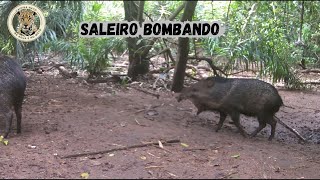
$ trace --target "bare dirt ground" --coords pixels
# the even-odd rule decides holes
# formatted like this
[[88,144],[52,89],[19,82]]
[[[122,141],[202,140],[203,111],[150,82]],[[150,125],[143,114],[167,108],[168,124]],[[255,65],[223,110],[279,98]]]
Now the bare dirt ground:
[[[254,138],[245,138],[241,136],[234,125],[229,123],[229,116],[220,132],[213,131],[219,119],[218,113],[205,112],[196,117],[196,108],[189,101],[177,102],[171,93],[160,93],[159,99],[134,89],[118,88],[105,84],[88,85],[73,79],[64,79],[59,76],[51,76],[28,71],[28,84],[25,101],[23,107],[22,134],[15,134],[15,122],[13,125],[14,129],[9,136],[9,145],[0,144],[0,178],[80,178],[81,173],[89,172],[89,178],[241,178],[320,178],[320,96],[319,92],[279,91],[286,105],[294,107],[295,109],[283,107],[276,115],[290,126],[294,128],[311,142],[302,145],[292,133],[278,124],[275,139],[271,143],[267,139],[270,133],[269,125]],[[148,142],[168,139],[179,139],[182,143],[164,144],[165,150],[154,146],[142,147],[96,155],[64,159],[59,157],[65,155],[104,150]],[[247,132],[252,132],[258,125],[257,119],[241,116],[241,122]],[[4,130],[4,123],[1,121],[0,128]]]

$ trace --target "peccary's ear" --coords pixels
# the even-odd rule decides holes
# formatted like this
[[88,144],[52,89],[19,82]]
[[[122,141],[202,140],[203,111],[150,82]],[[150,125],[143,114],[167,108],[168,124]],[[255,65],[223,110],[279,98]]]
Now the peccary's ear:
[[36,16],[36,12],[33,12],[33,15]]

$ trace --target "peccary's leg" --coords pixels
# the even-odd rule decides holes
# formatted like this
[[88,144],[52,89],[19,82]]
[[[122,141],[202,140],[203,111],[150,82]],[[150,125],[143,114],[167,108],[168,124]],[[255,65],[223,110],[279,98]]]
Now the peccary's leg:
[[220,112],[220,119],[216,129],[216,132],[218,132],[221,128],[227,116],[228,115],[222,112]]
[[275,131],[277,122],[274,118],[273,116],[272,116],[267,123],[271,125],[271,134],[268,139],[270,141],[274,138],[275,134]]
[[233,112],[229,115],[231,115],[231,119],[232,119],[236,127],[238,127],[239,130],[241,134],[245,137],[247,137],[247,134],[244,130],[240,123],[240,114],[237,112]]
[[262,115],[258,115],[259,127],[252,133],[249,135],[252,137],[256,136],[257,134],[258,133],[264,128],[266,127],[266,120],[265,119],[266,117]]
[[21,113],[22,109],[22,105],[20,104],[19,104],[15,106],[15,110],[17,121],[17,133],[21,133],[21,120],[22,116]]
[[6,122],[4,138],[8,138],[7,137],[10,131],[12,123],[13,116],[13,112],[14,111],[10,110],[3,116],[5,116]]

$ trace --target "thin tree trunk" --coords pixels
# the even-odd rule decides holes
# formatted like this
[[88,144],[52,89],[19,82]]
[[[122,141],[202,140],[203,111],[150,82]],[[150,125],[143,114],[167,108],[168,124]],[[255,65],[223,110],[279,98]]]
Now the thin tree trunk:
[[[188,56],[189,48],[189,38],[179,38],[178,41],[178,47],[177,62],[175,68],[173,79],[173,82],[172,91],[176,92],[180,92],[182,90],[184,82],[185,73]],[[197,1],[187,1],[185,6],[184,13],[181,19],[182,23],[184,21],[191,21],[197,4]]]
[[[137,43],[139,39],[140,38],[127,38],[128,47],[129,51],[129,61],[128,76],[134,80],[136,79],[139,74],[146,74],[149,70],[149,60],[147,56],[154,43],[155,43],[158,38],[153,39],[146,45],[145,41],[140,41],[138,45]],[[139,4],[139,9],[137,6],[135,2],[133,1],[126,1],[124,0],[125,20],[130,21],[137,20],[141,22],[143,21],[143,15],[144,1],[140,1]],[[185,3],[183,5],[179,6],[175,12],[169,17],[169,20],[173,20],[181,11],[184,7]]]
[[[144,50],[142,54],[143,56],[147,56],[147,55],[152,47],[153,47],[153,45],[156,41],[159,38],[155,38],[153,39],[147,44],[145,49]],[[169,21],[170,21],[174,20],[176,16],[180,13],[185,6],[186,2],[183,3],[183,4],[179,6],[173,14],[169,17]]]
[[[139,74],[144,74],[148,72],[149,70],[149,60],[142,56],[142,48],[140,47],[144,46],[144,44],[142,40],[138,45],[137,43],[139,38],[134,38],[128,37],[127,40],[129,52],[129,61],[128,76],[132,78],[132,80],[135,80]],[[144,8],[144,3],[140,3],[141,7],[137,8],[136,6],[137,6],[134,1],[123,1],[124,3],[125,16],[125,20],[130,21],[128,22],[136,20],[136,18],[141,18],[142,21],[142,19],[143,9],[140,8]]]

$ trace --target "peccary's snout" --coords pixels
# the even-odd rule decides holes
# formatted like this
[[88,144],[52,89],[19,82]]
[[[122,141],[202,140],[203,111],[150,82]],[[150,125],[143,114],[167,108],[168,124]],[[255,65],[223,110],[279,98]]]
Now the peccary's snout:
[[176,96],[177,101],[179,102],[183,100],[189,99],[192,95],[190,88],[183,88],[181,92]]

